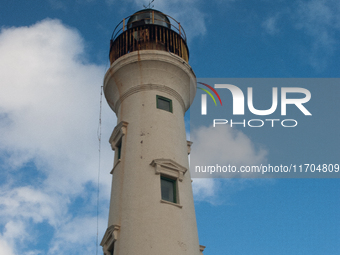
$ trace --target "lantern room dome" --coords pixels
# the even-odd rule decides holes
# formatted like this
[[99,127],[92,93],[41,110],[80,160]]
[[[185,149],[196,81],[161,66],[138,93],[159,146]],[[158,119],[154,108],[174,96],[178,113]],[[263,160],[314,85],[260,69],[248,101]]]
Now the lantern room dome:
[[129,29],[134,27],[141,26],[147,24],[151,24],[163,26],[169,28],[171,27],[170,21],[166,15],[165,15],[161,12],[157,10],[151,9],[143,9],[133,14],[129,19],[127,24],[127,28]]

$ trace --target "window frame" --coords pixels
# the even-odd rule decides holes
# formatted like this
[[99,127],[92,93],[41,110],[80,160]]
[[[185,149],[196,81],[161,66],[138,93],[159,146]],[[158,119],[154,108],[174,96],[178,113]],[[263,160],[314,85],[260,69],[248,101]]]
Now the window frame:
[[159,158],[161,159],[155,159],[149,164],[154,167],[155,174],[175,181],[176,186],[175,189],[176,194],[175,199],[176,199],[176,203],[167,201],[168,200],[163,200],[161,194],[161,181],[159,178],[160,198],[161,198],[160,202],[163,203],[175,206],[179,208],[182,208],[180,194],[181,187],[181,183],[183,180],[184,176],[188,169],[171,159]]
[[[170,202],[171,203],[178,204],[177,191],[177,179],[169,178],[169,177],[164,175],[160,175],[161,189],[161,199],[164,201]],[[162,193],[162,180],[166,181],[172,184],[173,194],[173,201],[168,200],[163,198]]]
[[114,249],[115,241],[114,241],[109,249],[108,248],[109,255],[114,255]]
[[[157,109],[159,109],[169,112],[173,113],[173,111],[172,100],[166,97],[158,95],[156,95],[156,105]],[[159,101],[157,100],[162,100],[168,102],[169,104],[169,110],[164,109],[159,106]]]
[[103,251],[104,255],[110,255],[114,254],[115,246],[115,242],[116,242],[118,238],[118,234],[120,230],[120,226],[118,225],[112,225],[108,227],[100,244],[103,248]]
[[117,151],[117,158],[116,156],[117,160],[120,160],[121,158],[122,143],[122,137],[117,143],[115,147],[117,149],[116,153]]
[[124,143],[125,145],[124,139],[126,138],[124,138],[127,133],[127,129],[128,123],[129,122],[121,121],[115,128],[112,133],[110,138],[109,141],[111,145],[112,150],[115,151],[114,158],[114,164],[113,168],[110,173],[112,174],[113,172],[117,167],[121,161],[122,155],[123,157],[124,147]]

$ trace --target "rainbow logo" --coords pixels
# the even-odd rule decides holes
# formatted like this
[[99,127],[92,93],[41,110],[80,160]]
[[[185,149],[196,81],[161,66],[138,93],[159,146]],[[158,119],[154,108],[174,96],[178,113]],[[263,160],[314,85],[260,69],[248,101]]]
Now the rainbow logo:
[[[201,114],[204,115],[208,114],[207,113],[207,103],[206,94],[202,94],[201,100],[202,100]],[[202,85],[210,89],[217,97],[222,107],[222,102],[220,97],[216,90],[211,86],[207,84],[201,82],[197,82],[197,83]],[[198,87],[197,88],[202,90],[208,94],[213,100],[215,104],[216,107],[217,105],[217,103],[213,94],[208,90],[204,88]]]

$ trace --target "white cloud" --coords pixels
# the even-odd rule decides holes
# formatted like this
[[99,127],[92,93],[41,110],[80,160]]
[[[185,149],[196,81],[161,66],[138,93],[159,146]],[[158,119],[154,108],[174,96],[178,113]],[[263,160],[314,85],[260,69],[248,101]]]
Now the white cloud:
[[[41,171],[48,169],[49,187],[60,188],[59,191],[66,193],[76,191],[82,183],[93,179],[96,174],[98,153],[97,155],[98,142],[96,136],[96,132],[98,120],[100,87],[105,69],[101,67],[80,62],[80,54],[84,51],[82,40],[76,31],[67,28],[58,21],[54,20],[46,20],[28,28],[12,28],[3,30],[0,39],[0,53],[2,57],[0,65],[0,75],[3,82],[1,87],[0,100],[1,114],[5,116],[7,124],[1,126],[0,138],[1,142],[0,149],[10,152],[9,164],[13,167],[19,168],[28,161],[32,159]],[[59,182],[54,182],[57,177]]]
[[340,20],[339,11],[340,13],[340,2],[337,0],[301,0],[296,2],[295,2],[290,6],[282,10],[270,15],[267,19],[262,22],[262,26],[266,32],[272,35],[276,35],[281,31],[278,24],[280,23],[293,29],[299,31],[303,35],[307,36],[308,40],[304,41],[304,43],[298,51],[307,62],[317,71],[323,71],[327,66],[327,61],[331,58],[333,53],[337,50],[337,44],[339,44]]
[[[226,125],[222,126],[212,127],[205,127],[203,126],[191,131],[190,137],[193,144],[191,147],[190,164],[193,173],[195,166],[216,166],[217,163],[220,166],[227,166],[229,165],[239,167],[242,165],[246,166],[259,165],[267,162],[267,150],[256,145],[242,132]],[[212,177],[226,177],[225,173],[214,175],[200,173],[199,175],[191,175],[195,177],[204,177],[210,179],[203,179],[195,178],[193,184],[193,189],[196,200],[202,200],[215,203],[219,194],[220,188],[224,185],[229,185],[229,179],[222,180],[220,179],[212,179]],[[238,177],[250,178],[250,174],[242,175],[237,174]],[[233,175],[228,175],[228,177],[236,177]]]
[[[0,77],[1,81],[0,92],[0,159],[2,181],[0,188],[0,251],[10,254],[24,253],[29,254],[43,254],[53,243],[56,254],[60,254],[58,249],[63,249],[63,254],[93,253],[96,236],[96,192],[98,165],[98,143],[97,132],[99,117],[99,109],[100,89],[105,71],[105,67],[88,63],[85,56],[83,39],[76,30],[67,27],[57,20],[47,19],[29,27],[3,28],[0,34]],[[108,173],[112,165],[112,153],[108,143],[103,143],[101,171],[107,176],[100,181],[101,203],[106,203],[105,209],[100,211],[100,222],[106,222],[108,202],[110,189],[110,179]],[[107,140],[114,126],[113,114],[104,103],[103,112],[103,141]],[[46,224],[55,231],[48,243],[30,242],[37,231],[45,231],[39,228],[39,224]],[[67,226],[77,223],[88,225],[87,231],[81,230],[75,232],[72,240],[68,238]],[[79,242],[84,239],[83,246],[76,251],[69,253],[56,243],[62,239],[64,247],[69,247],[70,243]],[[100,238],[106,227],[101,223]],[[83,201],[74,204],[77,199]],[[38,245],[34,249],[32,243]]]
[[21,243],[26,239],[30,239],[29,235],[28,234],[25,230],[24,222],[15,220],[16,221],[10,220],[4,225],[4,229],[3,234],[0,234],[0,254],[15,254],[15,248],[16,243]]
[[340,18],[339,14],[340,10],[340,2],[336,0],[312,0],[308,1],[300,1],[296,11],[296,28],[302,31],[313,39],[311,45],[311,49],[307,56],[308,59],[313,67],[321,70],[326,67],[326,61],[336,49],[337,44],[339,43],[337,36],[340,30]]
[[262,26],[266,31],[268,33],[271,35],[277,34],[279,31],[278,25],[277,24],[279,17],[279,15],[277,14],[274,16],[272,16],[266,19],[262,24]]
[[66,11],[67,9],[66,5],[61,1],[59,0],[48,0],[48,1],[52,8],[60,10],[59,9]]
[[12,247],[5,241],[7,240],[3,240],[0,236],[0,255],[14,255],[14,254]]
[[[66,205],[69,201],[58,196],[53,197],[52,195],[44,192],[44,190],[36,190],[31,187],[24,186],[24,187],[15,188],[8,190],[2,190],[0,195],[1,199],[0,206],[4,208],[0,213],[2,219],[0,223],[4,224],[3,220],[10,222],[13,219],[31,219],[35,223],[40,223],[44,221],[44,220],[48,221],[51,226],[58,227],[58,222],[56,221],[66,215],[67,209]],[[16,237],[13,234],[12,237]]]
[[[61,226],[61,228],[57,229],[55,237],[53,241],[49,250],[49,254],[78,254],[79,250],[83,250],[83,254],[94,254],[95,246],[95,242],[93,237],[96,232],[96,217],[76,217],[78,218],[73,218]],[[100,228],[105,229],[107,226],[107,219],[100,219],[99,224]],[[102,235],[99,238],[99,244],[101,241]]]
[[246,165],[254,165],[262,163],[266,160],[267,151],[262,148],[256,148],[255,144],[243,132],[226,125],[222,126],[210,127],[203,126],[193,130],[191,134],[191,138],[194,143],[192,147],[191,156],[191,160],[195,159],[194,164],[213,165],[217,163],[220,165],[227,165],[229,164],[237,166]]
[[193,191],[194,196],[196,201],[208,201],[212,203],[216,200],[215,199],[219,189],[218,183],[216,179],[208,178],[194,178],[192,183]]

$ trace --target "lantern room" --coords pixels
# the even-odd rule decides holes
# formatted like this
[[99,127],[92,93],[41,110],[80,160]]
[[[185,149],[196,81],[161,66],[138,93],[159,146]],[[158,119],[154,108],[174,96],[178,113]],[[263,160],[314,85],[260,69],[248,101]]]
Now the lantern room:
[[145,50],[160,50],[169,52],[177,55],[188,62],[189,58],[189,53],[186,40],[186,35],[184,30],[181,26],[180,23],[171,17],[159,11],[152,9],[145,9],[137,12],[121,21],[116,27],[112,35],[110,42],[110,63],[112,64],[115,60],[124,55],[134,51]]

